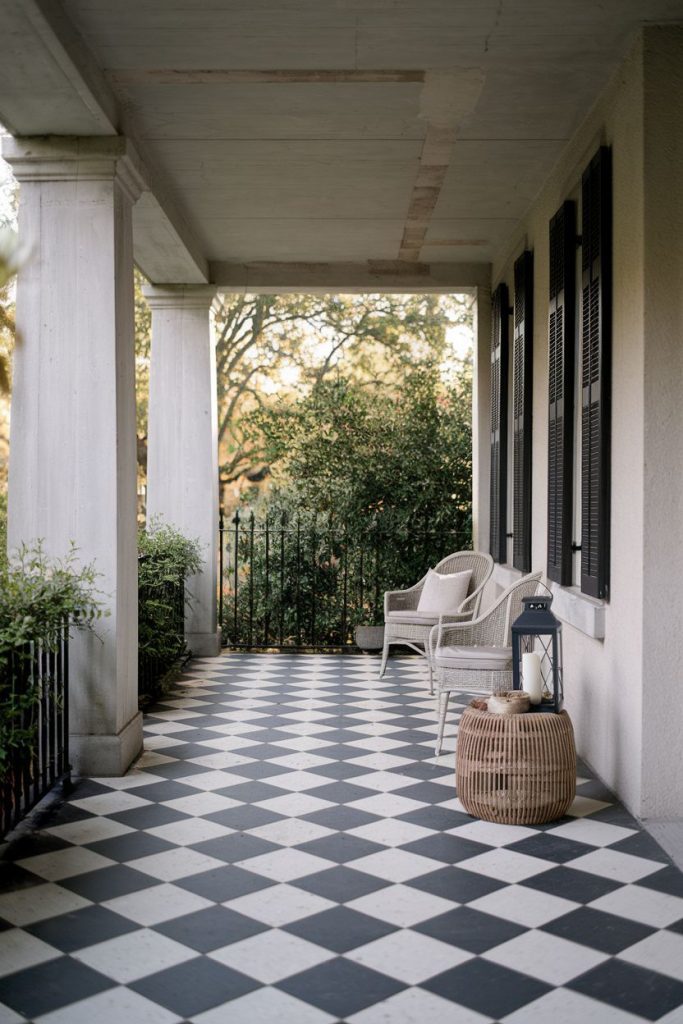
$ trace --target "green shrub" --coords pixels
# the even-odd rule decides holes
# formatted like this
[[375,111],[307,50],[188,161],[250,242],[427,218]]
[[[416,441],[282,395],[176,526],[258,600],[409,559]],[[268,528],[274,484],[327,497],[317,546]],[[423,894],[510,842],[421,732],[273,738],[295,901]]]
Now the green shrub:
[[162,693],[169,678],[188,654],[184,639],[184,610],[189,601],[184,585],[187,578],[201,570],[201,547],[198,540],[189,539],[176,529],[155,519],[148,528],[140,530],[138,545],[139,556],[138,577],[139,605],[138,621],[139,639],[139,696],[143,703],[156,699]]
[[71,634],[75,628],[93,629],[103,612],[96,586],[97,574],[92,565],[78,566],[77,551],[73,547],[64,559],[52,559],[44,552],[41,541],[31,546],[22,546],[8,559],[0,561],[0,775],[4,770],[12,751],[20,747],[30,754],[35,738],[35,728],[31,725],[20,727],[21,714],[37,702],[37,686],[28,684],[17,694],[12,685],[12,671],[22,659],[31,660],[35,646],[50,651],[57,650],[66,626]]

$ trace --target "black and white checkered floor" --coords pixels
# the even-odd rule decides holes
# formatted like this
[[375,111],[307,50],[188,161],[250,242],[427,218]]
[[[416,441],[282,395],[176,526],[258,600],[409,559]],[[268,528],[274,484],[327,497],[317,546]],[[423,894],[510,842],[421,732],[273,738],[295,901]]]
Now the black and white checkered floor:
[[434,759],[435,714],[420,658],[394,659],[384,681],[377,680],[378,660],[370,657],[235,655],[194,663],[171,697],[146,717],[146,754],[125,778],[83,780],[39,830],[5,849],[0,904],[0,1024],[29,1020],[47,1024],[253,1024],[323,1024],[342,1021],[352,1024],[625,1024],[638,1021],[683,1022],[683,878],[652,839],[596,781],[582,776],[570,818],[539,828],[497,826],[469,818],[455,797],[453,774],[454,716],[443,757]]

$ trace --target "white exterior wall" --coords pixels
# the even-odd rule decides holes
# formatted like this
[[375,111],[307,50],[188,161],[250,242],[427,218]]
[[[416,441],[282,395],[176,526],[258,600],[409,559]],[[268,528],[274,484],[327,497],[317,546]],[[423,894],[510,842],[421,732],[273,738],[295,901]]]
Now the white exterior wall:
[[[683,659],[683,600],[680,581],[683,577],[683,261],[683,88],[683,30],[676,28],[646,28],[631,53],[570,144],[508,250],[493,263],[493,285],[505,280],[512,291],[514,260],[525,247],[534,251],[533,568],[547,569],[548,286],[548,222],[565,198],[578,198],[582,171],[601,143],[611,146],[613,166],[613,394],[611,492],[611,595],[604,607],[604,639],[595,639],[570,624],[564,626],[566,704],[575,724],[579,751],[634,812],[643,817],[683,817],[683,761],[679,753],[683,716],[680,689]],[[596,602],[578,602],[591,618]]]

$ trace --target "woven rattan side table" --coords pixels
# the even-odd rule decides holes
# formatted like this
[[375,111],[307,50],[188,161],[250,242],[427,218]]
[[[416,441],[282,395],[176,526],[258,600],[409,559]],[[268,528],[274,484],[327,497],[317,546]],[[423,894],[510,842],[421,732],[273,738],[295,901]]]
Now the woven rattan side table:
[[576,784],[576,755],[572,724],[567,713],[529,713],[506,715],[495,714],[469,707],[464,712],[459,726],[456,759],[457,794],[467,813],[478,818],[504,824],[539,824],[557,819],[565,814],[574,799]]

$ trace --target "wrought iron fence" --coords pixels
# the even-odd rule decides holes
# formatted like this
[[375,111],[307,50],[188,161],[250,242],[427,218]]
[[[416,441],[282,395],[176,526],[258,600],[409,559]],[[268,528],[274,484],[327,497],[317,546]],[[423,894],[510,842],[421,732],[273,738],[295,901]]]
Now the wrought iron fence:
[[68,628],[66,624],[50,644],[31,643],[8,653],[0,670],[0,701],[3,705],[4,733],[3,769],[0,784],[0,835],[5,836],[58,782],[69,778],[68,651]]
[[253,513],[236,513],[230,522],[220,515],[219,616],[226,645],[237,648],[343,648],[352,646],[356,625],[382,623],[384,590],[411,585],[424,575],[426,569],[450,552],[471,548],[471,529],[445,531],[415,524],[405,536],[390,535],[375,523],[362,530],[353,530],[326,514],[290,520],[283,517],[258,519]]

